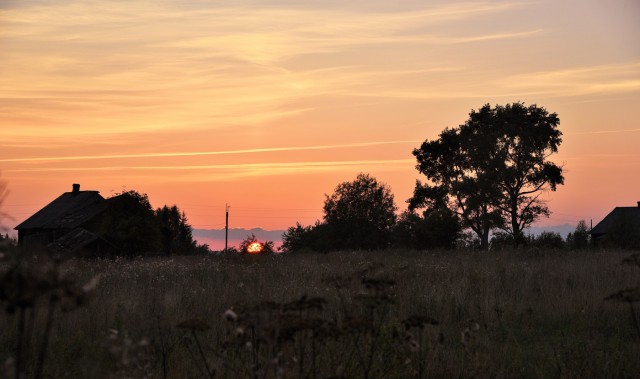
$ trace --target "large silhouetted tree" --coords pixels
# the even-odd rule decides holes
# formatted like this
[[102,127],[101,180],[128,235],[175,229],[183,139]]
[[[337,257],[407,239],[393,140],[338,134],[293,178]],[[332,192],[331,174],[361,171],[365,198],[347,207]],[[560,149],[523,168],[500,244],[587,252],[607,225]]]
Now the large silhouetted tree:
[[497,205],[503,213],[508,222],[504,230],[512,234],[516,243],[521,242],[524,236],[522,231],[542,216],[548,216],[550,211],[540,196],[545,190],[555,191],[558,185],[565,183],[561,167],[547,159],[556,152],[562,141],[558,126],[560,122],[557,114],[548,112],[545,108],[534,105],[526,106],[520,102],[508,105],[492,108],[487,104],[477,112],[472,112],[466,125],[482,133],[482,129],[495,129],[487,131],[491,136],[490,140],[495,143],[495,149],[484,156],[489,159],[492,167],[496,170],[496,182],[502,195]]
[[477,234],[483,248],[487,248],[490,230],[498,228],[504,230],[513,236],[515,243],[524,241],[523,230],[540,217],[549,215],[549,209],[539,196],[546,190],[555,190],[564,180],[561,167],[548,160],[549,156],[557,152],[562,133],[558,129],[559,119],[555,113],[549,113],[545,108],[534,105],[526,106],[522,103],[514,103],[503,106],[492,107],[488,104],[477,110],[471,111],[468,120],[457,128],[444,130],[436,140],[427,140],[413,152],[418,162],[417,169],[428,178],[429,183],[418,182],[410,203],[413,208],[445,204],[458,213],[467,226]]
[[332,196],[326,195],[324,206],[324,221],[327,226],[336,233],[334,241],[337,249],[371,249],[388,247],[391,231],[395,223],[397,207],[390,189],[386,184],[380,183],[371,175],[360,173],[354,181],[339,183]]
[[[420,148],[413,151],[418,163],[416,167],[418,171],[426,176],[430,183],[424,183],[417,181],[413,196],[409,201],[409,209],[413,210],[418,208],[435,209],[447,207],[458,214],[464,225],[476,233],[480,242],[481,248],[488,248],[490,230],[503,226],[500,210],[495,206],[495,201],[500,195],[493,180],[493,171],[482,165],[475,164],[474,159],[476,147],[472,146],[471,141],[465,141],[466,136],[460,129],[445,129],[440,135],[438,139],[423,142]],[[482,148],[488,148],[488,142],[484,140],[475,140],[476,145],[486,144]]]

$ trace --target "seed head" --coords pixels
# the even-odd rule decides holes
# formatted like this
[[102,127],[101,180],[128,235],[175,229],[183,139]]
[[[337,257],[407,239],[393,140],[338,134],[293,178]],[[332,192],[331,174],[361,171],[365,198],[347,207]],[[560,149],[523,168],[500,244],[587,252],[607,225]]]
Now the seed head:
[[227,320],[227,321],[234,322],[238,319],[238,315],[231,309],[227,309],[223,314],[223,318]]

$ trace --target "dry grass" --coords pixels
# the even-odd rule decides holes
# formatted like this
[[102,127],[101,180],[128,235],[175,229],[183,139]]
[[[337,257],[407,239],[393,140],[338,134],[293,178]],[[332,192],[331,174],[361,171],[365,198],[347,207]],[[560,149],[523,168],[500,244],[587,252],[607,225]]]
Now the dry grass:
[[[165,259],[69,262],[68,269],[76,272],[82,283],[99,276],[99,283],[88,305],[57,317],[51,333],[45,376],[57,378],[186,377],[502,377],[634,377],[640,370],[640,340],[626,305],[604,300],[609,295],[640,284],[640,267],[620,264],[629,252],[438,252],[384,251],[276,256],[213,257],[180,257]],[[16,338],[15,316],[0,313],[0,365],[12,356]]]

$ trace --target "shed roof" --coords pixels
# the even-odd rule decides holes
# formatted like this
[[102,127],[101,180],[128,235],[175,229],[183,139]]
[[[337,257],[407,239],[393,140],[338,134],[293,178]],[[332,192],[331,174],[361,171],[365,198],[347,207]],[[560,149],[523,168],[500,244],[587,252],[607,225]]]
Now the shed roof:
[[605,234],[615,227],[618,222],[622,221],[631,224],[632,226],[640,228],[640,205],[635,207],[617,207],[612,211],[599,223],[589,232],[594,236],[599,236]]
[[104,198],[100,195],[98,191],[75,191],[64,193],[23,222],[14,228],[17,230],[34,229],[72,229],[81,225],[106,209],[106,203]]
[[93,243],[100,243],[113,251],[117,248],[111,243],[109,241],[98,235],[82,228],[76,228],[50,244],[49,247],[60,253],[75,253]]

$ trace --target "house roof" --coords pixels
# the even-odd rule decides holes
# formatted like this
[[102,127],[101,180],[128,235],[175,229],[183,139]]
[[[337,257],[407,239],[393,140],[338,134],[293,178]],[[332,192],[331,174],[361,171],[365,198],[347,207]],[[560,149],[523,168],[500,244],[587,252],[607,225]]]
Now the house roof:
[[57,198],[23,222],[14,228],[17,230],[34,229],[73,229],[81,225],[106,209],[106,200],[96,191],[83,191],[75,190],[71,192],[66,192]]
[[633,207],[617,207],[612,211],[599,223],[589,232],[594,236],[599,236],[605,234],[615,227],[618,222],[622,221],[630,224],[636,227],[640,228],[640,203],[639,206]]
[[105,246],[107,246],[115,251],[116,247],[107,240],[102,237],[83,228],[77,228],[59,238],[48,246],[59,253],[69,252],[67,253],[74,253],[97,241]]

